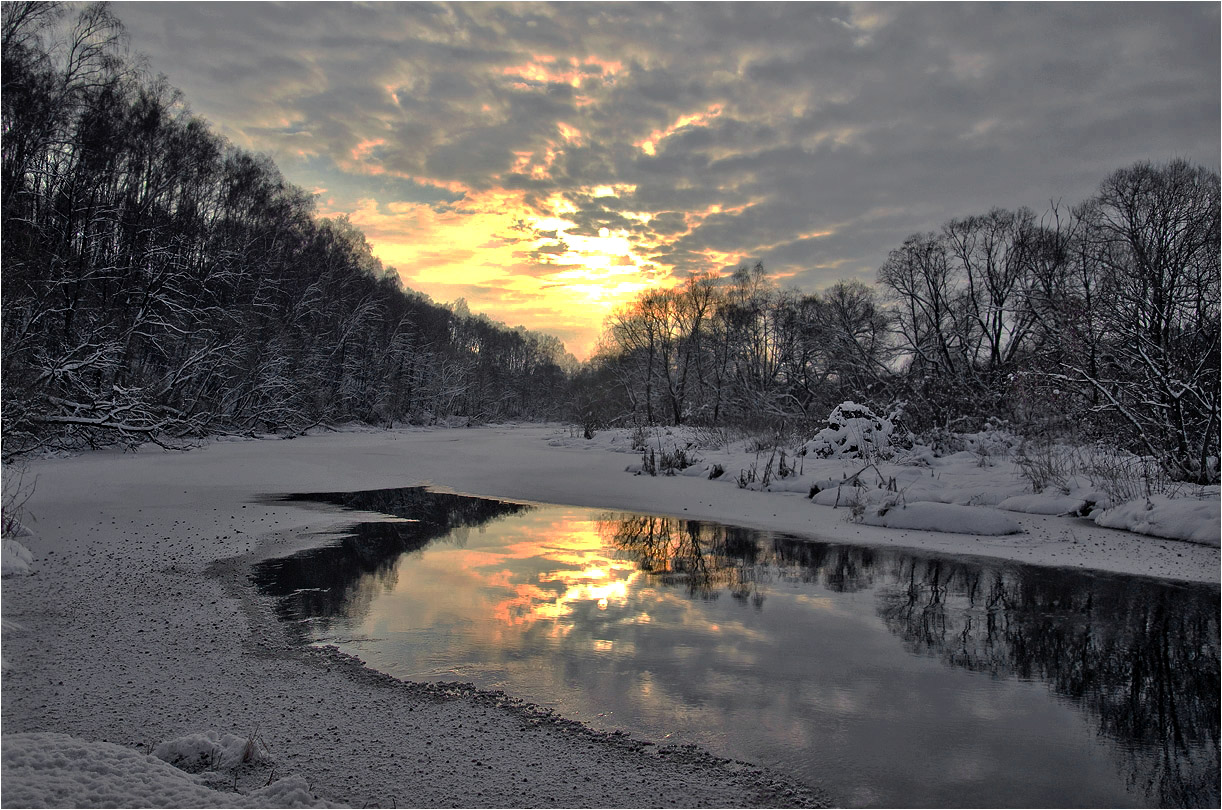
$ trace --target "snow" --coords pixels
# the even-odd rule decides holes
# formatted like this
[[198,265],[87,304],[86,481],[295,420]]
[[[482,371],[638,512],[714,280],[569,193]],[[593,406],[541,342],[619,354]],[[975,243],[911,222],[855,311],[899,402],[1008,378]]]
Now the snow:
[[154,756],[176,767],[193,772],[208,770],[235,770],[245,763],[265,761],[266,755],[254,736],[245,737],[213,730],[186,735],[160,743],[153,750]]
[[[1114,506],[1107,495],[1082,476],[1069,476],[1064,488],[1033,493],[1012,456],[1021,441],[1012,434],[997,429],[950,437],[952,445],[970,448],[941,454],[921,445],[895,452],[890,462],[881,459],[891,451],[862,459],[854,449],[820,458],[813,442],[800,443],[788,459],[796,473],[762,483],[762,469],[779,458],[779,450],[751,450],[752,441],[742,440],[702,450],[700,429],[656,428],[650,432],[646,443],[658,453],[684,447],[701,461],[679,474],[705,480],[716,463],[726,471],[712,483],[734,487],[742,472],[755,469],[755,480],[743,489],[764,494],[802,493],[815,505],[835,509],[847,522],[888,529],[983,537],[1022,533],[1042,536],[1048,533],[1075,538],[1077,548],[1067,549],[1045,542],[958,545],[945,537],[904,533],[904,545],[932,550],[1004,557],[1035,564],[1062,565],[1193,580],[1216,581],[1217,575],[1208,565],[1198,568],[1170,563],[1168,547],[1144,545],[1132,539],[1123,542],[1124,551],[1115,554],[1116,534],[1098,532],[1098,527],[1216,546],[1221,527],[1218,486],[1183,491],[1178,497],[1152,496],[1153,510],[1147,509],[1146,497]],[[630,431],[618,430],[601,432],[592,440],[556,435],[551,446],[634,453]],[[849,539],[842,530],[820,525],[815,534],[858,543],[893,543],[897,535],[879,537],[855,530]],[[759,525],[776,504],[744,504],[742,517],[717,519]],[[977,512],[929,507],[929,503],[967,507],[997,507]],[[846,402],[839,408],[855,414],[864,407]],[[641,476],[640,463],[628,465],[627,471]],[[1061,521],[1036,520],[1036,516],[1067,518]],[[890,513],[903,505],[906,513]],[[1032,516],[1020,520],[1014,513]]]
[[304,779],[297,777],[284,778],[244,795],[211,787],[204,776],[192,776],[154,757],[111,743],[85,741],[61,733],[7,733],[3,738],[3,794],[6,807],[325,807],[333,806],[312,795]]
[[0,576],[6,577],[28,575],[31,571],[32,555],[27,547],[15,539],[5,538],[2,542],[2,556],[0,556]]
[[862,521],[869,525],[898,529],[910,529],[972,535],[1003,535],[1019,533],[1022,529],[1018,523],[998,511],[979,507],[930,502],[919,502],[883,510],[866,510]]
[[1010,496],[997,504],[998,508],[1005,510],[1034,514],[1053,515],[1066,515],[1082,513],[1089,501],[1085,498],[1076,495],[1046,494],[1037,494]]
[[1102,512],[1094,519],[1099,525],[1131,531],[1150,536],[1176,539],[1218,547],[1222,539],[1218,498],[1195,499],[1185,498],[1171,499],[1164,495],[1153,495],[1147,498],[1130,501]]
[[[698,518],[838,542],[980,556],[1200,582],[1219,582],[1218,488],[1153,500],[1140,516],[1126,504],[1094,515],[1133,531],[1112,529],[1083,518],[1042,513],[1061,492],[1014,504],[1047,504],[1034,512],[992,509],[1012,497],[1035,496],[1004,452],[902,453],[888,463],[786,456],[795,469],[780,478],[778,457],[740,436],[713,442],[705,431],[655,429],[644,437],[657,451],[683,449],[697,462],[674,476],[625,473],[642,455],[632,431],[601,431],[590,441],[566,426],[500,427],[324,432],[290,441],[226,441],[182,453],[146,448],[135,454],[109,450],[30,462],[40,484],[27,505],[32,534],[21,541],[35,575],[3,579],[3,784],[5,805],[172,804],[192,806],[293,805],[317,800],[352,806],[569,806],[785,806],[819,801],[819,795],[771,771],[719,759],[701,751],[597,732],[506,696],[459,685],[407,684],[374,672],[335,649],[298,648],[245,578],[251,563],[321,543],[352,514],[260,499],[268,494],[428,485],[491,497]],[[853,475],[861,484],[857,505],[826,506],[807,497],[814,483],[842,482]],[[258,742],[248,762],[226,771],[251,738]],[[190,774],[148,754],[156,751],[201,772]],[[870,525],[867,515],[888,504],[886,526]],[[751,490],[736,483],[753,463],[758,474]],[[1152,527],[1196,543],[1137,534]],[[991,534],[1000,521],[1013,521],[1020,534]],[[710,481],[714,464],[726,472]]]

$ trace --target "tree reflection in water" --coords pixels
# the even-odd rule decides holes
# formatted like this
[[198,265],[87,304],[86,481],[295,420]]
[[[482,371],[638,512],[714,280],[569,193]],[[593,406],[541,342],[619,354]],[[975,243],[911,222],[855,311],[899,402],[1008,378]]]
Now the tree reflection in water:
[[999,677],[1037,679],[1048,684],[1054,692],[1079,702],[1098,720],[1100,732],[1122,743],[1129,785],[1164,807],[1218,805],[1219,697],[1218,603],[1215,591],[1179,587],[1150,580],[1075,574],[1054,569],[1000,568],[906,557],[890,560],[887,580],[897,585],[880,590],[879,613],[890,630],[901,637],[912,652],[937,656],[946,663]]
[[839,593],[875,589],[879,616],[912,654],[933,656],[950,665],[999,677],[1043,681],[1057,694],[1076,701],[1098,720],[1100,732],[1120,743],[1128,787],[1161,806],[1217,806],[1219,799],[1219,608],[1217,588],[1183,586],[1141,578],[1098,575],[1046,568],[916,556],[900,551],[842,546],[688,520],[634,515],[605,517],[601,535],[662,585],[682,585],[694,597],[714,599],[722,589],[761,608],[767,582],[814,582]]
[[[766,611],[769,591],[872,593],[880,623],[912,654],[999,679],[1038,680],[1094,718],[1100,734],[1121,752],[1118,764],[1130,792],[1162,806],[1217,806],[1219,802],[1219,588],[951,557],[918,556],[902,550],[858,548],[708,523],[653,516],[610,514],[601,516],[591,556],[552,562],[544,546],[533,552],[530,538],[517,538],[523,560],[549,559],[544,569],[524,568],[530,578],[542,571],[568,570],[600,555],[630,562],[644,574],[632,588],[680,589],[693,599],[711,601],[726,593],[753,611]],[[531,508],[523,505],[411,489],[293,496],[287,500],[317,501],[394,516],[411,522],[358,523],[334,545],[259,564],[251,577],[263,592],[278,597],[278,612],[284,620],[313,622],[311,629],[297,623],[303,642],[338,616],[347,627],[366,612],[373,597],[394,585],[402,555],[418,552],[433,541],[461,545],[464,531]]]
[[523,504],[435,492],[419,487],[353,492],[296,494],[268,499],[272,502],[324,503],[349,509],[379,513],[400,519],[392,522],[361,522],[344,528],[335,544],[310,549],[287,557],[262,561],[254,566],[250,578],[263,593],[277,598],[276,615],[288,622],[299,642],[308,640],[307,622],[314,622],[313,631],[326,630],[336,616],[349,622],[367,612],[376,594],[393,588],[397,581],[397,562],[403,554],[420,550],[436,539],[462,542],[468,529],[532,508]]
[[665,586],[683,586],[691,596],[703,599],[717,599],[724,588],[737,600],[750,603],[761,608],[765,598],[759,587],[770,577],[769,567],[758,564],[758,543],[754,531],[740,528],[647,515],[607,516],[599,522],[599,534],[620,552],[619,558],[631,560],[643,572]]

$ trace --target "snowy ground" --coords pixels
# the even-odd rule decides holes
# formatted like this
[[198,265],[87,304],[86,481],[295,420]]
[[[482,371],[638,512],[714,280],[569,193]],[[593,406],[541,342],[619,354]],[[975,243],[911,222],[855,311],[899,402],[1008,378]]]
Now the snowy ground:
[[[163,805],[555,806],[788,805],[816,802],[816,795],[775,775],[689,749],[663,748],[621,735],[599,734],[498,694],[395,682],[335,653],[294,650],[244,578],[249,563],[314,542],[299,533],[352,520],[307,507],[255,503],[260,494],[432,485],[473,494],[703,518],[845,542],[899,546],[1196,581],[1219,581],[1217,489],[1168,503],[1120,505],[1110,513],[1115,524],[1199,537],[1192,543],[1105,528],[1084,518],[1045,514],[1079,507],[1084,490],[1034,496],[1005,457],[984,466],[970,453],[908,465],[882,465],[866,491],[834,486],[808,500],[812,483],[839,481],[861,468],[861,462],[802,459],[799,475],[776,480],[773,492],[739,488],[733,479],[758,459],[741,447],[696,452],[702,461],[677,477],[634,475],[624,469],[642,462],[626,432],[604,432],[589,441],[555,426],[414,431],[329,433],[295,440],[218,443],[188,453],[107,451],[32,464],[26,478],[38,477],[26,523],[33,533],[6,550],[6,573],[27,563],[31,573],[3,579],[3,801],[7,806],[108,804]],[[714,463],[727,470],[717,481],[705,477]],[[658,447],[683,436],[657,434]]]

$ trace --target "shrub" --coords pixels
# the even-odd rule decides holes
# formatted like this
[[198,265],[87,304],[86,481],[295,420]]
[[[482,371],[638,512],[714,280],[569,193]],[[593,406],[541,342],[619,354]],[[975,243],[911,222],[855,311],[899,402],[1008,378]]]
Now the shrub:
[[26,481],[26,463],[21,461],[4,465],[2,475],[3,481],[0,496],[0,536],[7,537],[16,536],[22,533],[22,521],[25,511],[25,504],[34,492],[37,480]]
[[930,448],[936,457],[941,457],[963,451],[967,448],[967,442],[961,434],[949,430],[943,427],[933,427],[918,434],[915,439],[916,443]]
[[659,468],[665,475],[673,475],[677,472],[691,466],[699,461],[696,457],[688,455],[688,448],[681,448],[675,447],[673,451],[662,450],[659,459]]
[[651,476],[657,476],[657,463],[655,453],[653,449],[642,450],[642,472]]
[[648,447],[649,431],[648,427],[642,424],[638,424],[634,426],[632,433],[632,449],[635,450],[643,451]]
[[1103,491],[1115,505],[1156,494],[1175,495],[1183,485],[1172,480],[1165,466],[1154,458],[1138,456],[1123,451],[1097,446],[1084,449],[1079,453],[1081,471],[1090,480],[1091,485]]
[[1076,466],[1070,449],[1045,440],[1022,441],[1014,458],[1022,475],[1031,484],[1033,492],[1039,493],[1049,487],[1053,487],[1068,495],[1069,482],[1073,475]]
[[729,431],[725,427],[709,426],[698,426],[691,428],[690,434],[695,447],[706,450],[716,450],[724,448],[730,441]]

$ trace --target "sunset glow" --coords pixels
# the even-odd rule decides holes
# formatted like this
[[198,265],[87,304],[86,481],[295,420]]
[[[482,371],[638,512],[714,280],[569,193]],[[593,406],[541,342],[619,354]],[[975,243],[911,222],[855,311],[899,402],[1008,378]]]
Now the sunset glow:
[[1043,210],[1050,199],[1083,199],[1108,172],[1140,155],[1155,160],[1181,155],[1217,166],[1217,6],[1058,4],[1020,9],[1017,5],[697,4],[231,4],[219,15],[209,3],[116,3],[134,44],[218,131],[243,148],[271,155],[289,182],[318,192],[318,214],[348,217],[365,232],[377,258],[396,268],[405,286],[444,304],[464,299],[472,312],[555,335],[580,359],[590,356],[608,315],[646,290],[674,286],[697,274],[728,275],[739,266],[762,262],[771,279],[810,293],[844,279],[871,282],[890,251],[909,235],[995,205]]
[[[529,325],[547,322],[575,335],[566,346],[579,357],[588,356],[598,335],[595,325],[647,288],[668,282],[667,274],[658,272],[638,252],[637,242],[627,230],[601,228],[596,236],[573,232],[578,225],[565,216],[576,211],[563,197],[553,197],[531,207],[524,192],[497,189],[467,193],[462,211],[409,203],[382,204],[372,198],[360,200],[349,211],[324,205],[322,213],[327,216],[347,215],[367,236],[378,258],[397,269],[406,287],[427,291],[438,301],[465,299],[473,311],[496,312],[501,320]],[[605,198],[630,190],[631,186],[593,188],[592,193]],[[712,262],[734,260],[728,255],[707,257]]]
[[[451,551],[453,569],[438,576],[453,576],[462,581],[477,579],[504,595],[489,608],[491,616],[502,625],[519,628],[539,623],[550,624],[549,634],[564,635],[571,623],[568,619],[579,604],[587,603],[603,611],[613,604],[623,605],[642,575],[631,562],[605,557],[596,522],[568,518],[543,522],[519,521],[517,534],[503,546]],[[546,560],[547,570],[535,575],[532,581],[523,581],[523,573],[513,573],[523,560]]]

